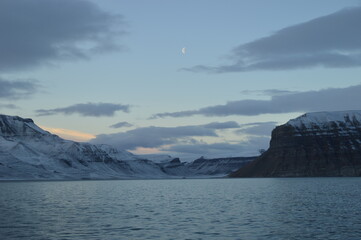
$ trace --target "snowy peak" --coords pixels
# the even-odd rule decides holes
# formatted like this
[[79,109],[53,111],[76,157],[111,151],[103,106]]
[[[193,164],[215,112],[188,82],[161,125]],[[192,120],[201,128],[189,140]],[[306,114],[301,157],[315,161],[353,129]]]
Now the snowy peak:
[[324,130],[332,128],[342,128],[353,129],[361,127],[361,110],[355,110],[351,111],[347,111],[327,112],[321,112],[307,113],[301,116],[291,120],[286,123],[286,125],[289,125],[298,129],[315,129]]
[[34,123],[32,119],[26,119],[16,116],[14,116],[0,115],[0,136],[7,137],[20,137],[24,136],[45,135],[52,135],[48,132],[43,130],[36,125]]

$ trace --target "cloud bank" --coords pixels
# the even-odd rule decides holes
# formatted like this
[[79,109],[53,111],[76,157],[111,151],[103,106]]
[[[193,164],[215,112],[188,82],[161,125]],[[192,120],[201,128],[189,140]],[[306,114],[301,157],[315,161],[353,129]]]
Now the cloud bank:
[[231,101],[223,105],[219,105],[206,107],[195,110],[190,110],[175,112],[157,113],[150,118],[178,117],[187,117],[195,115],[201,115],[209,117],[218,116],[227,116],[234,115],[253,116],[263,114],[275,114],[295,112],[328,111],[360,109],[361,95],[361,85],[357,85],[344,88],[332,88],[315,91],[311,91],[301,92],[272,96],[270,100],[254,100],[250,99],[235,101]]
[[120,111],[127,113],[129,112],[130,107],[131,106],[127,105],[108,103],[87,103],[83,104],[77,104],[62,108],[48,109],[42,109],[36,110],[37,115],[40,116],[46,116],[58,114],[63,114],[68,115],[77,113],[83,116],[97,117],[108,116],[106,117],[114,116],[115,112]]
[[269,36],[261,38],[245,44],[241,44],[232,50],[231,55],[233,63],[226,65],[216,67],[201,65],[183,69],[188,71],[199,72],[224,73],[225,72],[241,72],[259,70],[283,70],[316,67],[338,68],[355,67],[361,66],[361,28],[358,26],[361,21],[361,6],[357,6],[341,10],[337,12],[302,23],[282,29]]
[[93,143],[103,143],[108,144],[125,149],[130,150],[134,150],[139,147],[148,148],[156,148],[165,145],[173,144],[178,143],[180,139],[199,136],[202,137],[218,137],[216,130],[228,129],[233,128],[237,128],[240,126],[235,122],[226,122],[222,123],[214,122],[209,124],[201,125],[184,126],[174,127],[153,127],[155,126],[139,128],[131,130],[125,132],[110,134],[105,134],[97,135],[96,139],[92,140]]
[[175,154],[175,156],[187,156],[192,155],[196,157],[204,156],[209,158],[224,157],[254,156],[259,155],[258,150],[263,149],[268,147],[270,138],[268,137],[254,137],[246,141],[235,143],[225,143],[227,142],[219,143],[211,143],[209,144],[202,142],[195,141],[194,143],[190,144],[180,144],[164,147],[160,150],[170,153]]
[[[258,149],[267,148],[270,138],[270,129],[275,126],[276,122],[260,122],[244,124],[239,124],[233,121],[227,122],[213,122],[201,125],[193,125],[174,127],[145,127],[134,129],[124,132],[109,134],[100,134],[89,142],[99,144],[107,144],[112,145],[118,148],[133,151],[140,153],[150,149],[154,152],[176,156],[192,160],[201,156],[210,157],[250,156],[258,155]],[[228,142],[224,140],[223,135],[225,130],[231,130],[226,133],[239,136],[239,140]],[[211,142],[206,142],[211,138]]]
[[54,60],[85,59],[94,53],[117,50],[122,47],[118,44],[116,40],[118,36],[124,34],[123,27],[124,29],[123,17],[119,15],[115,15],[102,11],[98,6],[91,2],[86,0],[21,0],[17,1],[11,0],[0,0],[0,14],[1,18],[0,25],[0,71],[17,70],[36,66],[46,64]]
[[240,156],[241,152],[245,150],[245,144],[238,144],[220,143],[216,143],[210,144],[199,142],[195,142],[197,143],[189,144],[183,144],[185,145],[180,144],[174,145],[167,147],[162,148],[163,151],[173,152],[177,153],[186,154],[195,154],[201,156],[201,155],[216,156],[220,154],[224,155],[226,153],[230,154],[227,156]]
[[233,132],[237,135],[240,136],[238,141],[227,142],[225,141],[213,143],[206,143],[206,142],[193,139],[186,139],[189,141],[180,141],[176,144],[164,146],[160,147],[160,150],[176,156],[184,156],[188,157],[190,156],[197,157],[204,156],[209,158],[222,157],[249,156],[255,156],[259,154],[259,149],[268,149],[270,138],[272,130],[276,127],[277,122],[255,122],[253,123],[242,124]]

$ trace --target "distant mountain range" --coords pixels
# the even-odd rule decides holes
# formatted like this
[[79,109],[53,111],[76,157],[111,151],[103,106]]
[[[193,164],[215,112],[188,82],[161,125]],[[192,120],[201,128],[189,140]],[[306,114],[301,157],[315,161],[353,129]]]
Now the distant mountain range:
[[341,111],[339,112],[326,112],[308,113],[290,121],[283,125],[276,127],[273,131],[269,149],[258,158],[229,176],[234,177],[308,177],[331,176],[361,176],[361,111]]
[[59,179],[118,179],[141,178],[171,178],[194,177],[224,176],[238,169],[255,158],[253,157],[246,158],[198,159],[190,163],[182,163],[179,159],[175,158],[160,156],[151,156],[152,160],[106,145],[96,145],[88,143],[82,143],[65,140],[42,129],[35,124],[32,120],[14,116],[0,115],[0,180],[24,180]]
[[222,177],[230,174],[231,177],[289,177],[334,176],[361,176],[361,111],[342,111],[340,112],[328,112],[308,113],[277,127],[273,131],[269,149],[258,157],[243,157],[208,159],[200,158],[189,163],[184,162],[166,155],[160,155],[138,156],[126,151],[102,144],[96,145],[65,140],[38,127],[32,120],[14,116],[0,115],[0,180],[87,179],[178,178]]

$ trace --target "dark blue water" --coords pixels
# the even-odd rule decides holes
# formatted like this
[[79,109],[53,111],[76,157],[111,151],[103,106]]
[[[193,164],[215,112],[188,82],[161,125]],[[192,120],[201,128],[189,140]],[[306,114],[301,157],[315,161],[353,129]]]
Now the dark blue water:
[[361,239],[361,178],[301,178],[285,179],[250,179],[152,180],[33,182],[0,182],[0,239],[154,239],[278,239]]

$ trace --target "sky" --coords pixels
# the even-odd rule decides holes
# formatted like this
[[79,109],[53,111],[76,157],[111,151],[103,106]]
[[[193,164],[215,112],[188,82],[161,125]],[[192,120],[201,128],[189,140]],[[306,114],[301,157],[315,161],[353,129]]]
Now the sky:
[[8,115],[14,115],[33,119],[37,125],[64,138],[77,141],[111,145],[138,154],[167,154],[187,161],[203,156],[208,158],[257,155],[260,149],[268,149],[272,129],[306,112],[349,110],[360,110],[361,94],[361,0],[296,0],[227,0],[151,0],[0,0],[0,113]]

